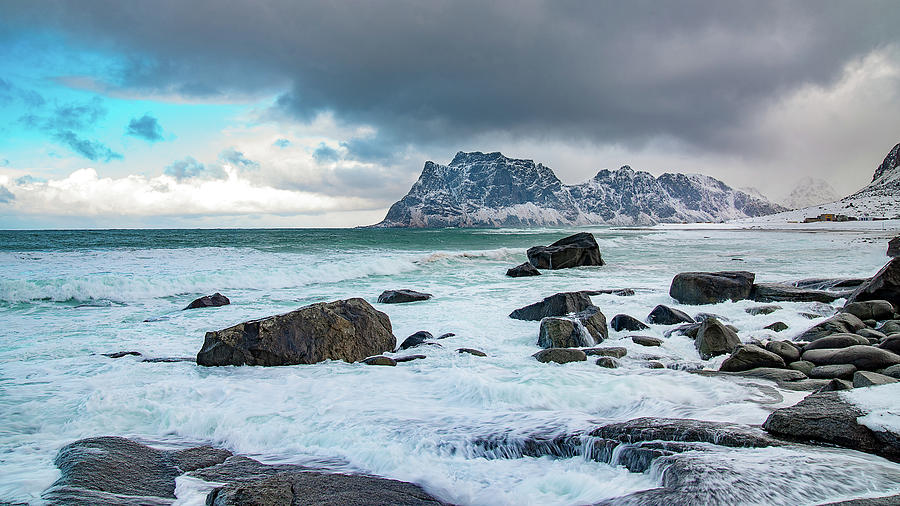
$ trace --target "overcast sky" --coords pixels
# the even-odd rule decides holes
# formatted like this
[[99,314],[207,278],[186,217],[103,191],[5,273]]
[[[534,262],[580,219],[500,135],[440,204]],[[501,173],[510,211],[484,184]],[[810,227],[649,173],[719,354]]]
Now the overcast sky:
[[806,175],[826,180],[842,195],[862,187],[900,136],[900,12],[897,1],[817,1],[545,2],[521,0],[501,2],[202,1],[0,1],[0,228],[167,226],[353,226],[378,222],[389,205],[404,195],[427,159],[446,164],[459,150],[500,151],[511,157],[534,159],[552,168],[566,184],[584,181],[601,169],[626,165],[658,175],[664,172],[705,173],[736,187],[753,186],[777,201]]

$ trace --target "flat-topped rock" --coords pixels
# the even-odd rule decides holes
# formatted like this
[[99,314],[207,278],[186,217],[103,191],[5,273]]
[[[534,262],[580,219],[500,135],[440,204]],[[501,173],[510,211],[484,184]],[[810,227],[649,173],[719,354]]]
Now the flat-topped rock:
[[389,317],[360,298],[309,305],[285,314],[245,322],[222,330],[206,333],[204,343],[197,355],[197,364],[205,366],[244,365],[276,366],[281,365],[311,364],[331,359],[356,362],[368,357],[395,350],[396,339],[393,335]]
[[755,274],[744,271],[724,271],[722,272],[691,272],[681,273],[675,276],[670,286],[669,295],[682,304],[690,304],[694,305],[719,303],[728,300],[738,301],[749,297],[753,286]]
[[386,290],[379,295],[377,302],[386,304],[407,303],[427,300],[434,297],[430,294],[408,289],[400,289],[398,290]]
[[584,351],[578,349],[566,348],[550,348],[548,349],[542,350],[532,355],[536,360],[543,363],[554,362],[560,364],[579,361],[586,361],[587,357]]
[[541,301],[515,310],[509,315],[510,318],[522,320],[537,321],[547,317],[558,317],[573,313],[576,313],[587,309],[593,305],[589,297],[582,292],[561,292],[545,298]]
[[538,269],[551,269],[551,270],[584,266],[603,266],[604,264],[599,247],[592,233],[582,232],[559,240],[548,246],[536,246],[528,249],[526,253],[530,263]]

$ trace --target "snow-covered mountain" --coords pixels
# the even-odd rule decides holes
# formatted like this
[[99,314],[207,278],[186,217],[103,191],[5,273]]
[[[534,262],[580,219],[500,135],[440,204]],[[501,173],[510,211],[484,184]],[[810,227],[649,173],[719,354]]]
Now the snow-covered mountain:
[[790,209],[800,209],[837,201],[840,197],[827,181],[818,178],[806,177],[799,181],[789,195],[782,199],[780,203]]
[[800,221],[827,213],[845,215],[859,219],[872,219],[895,218],[900,217],[900,144],[896,144],[890,151],[875,171],[872,180],[868,185],[856,192],[837,201],[741,221],[757,223],[779,223]]
[[596,224],[645,225],[663,222],[717,222],[779,212],[785,209],[766,200],[733,189],[709,176],[666,173],[657,178],[647,172],[635,171],[627,166],[614,171],[602,170],[593,178],[581,184],[564,185],[550,169],[531,160],[510,159],[499,153],[459,152],[447,166],[427,161],[419,178],[406,196],[392,206],[379,227],[440,227],[555,226]]

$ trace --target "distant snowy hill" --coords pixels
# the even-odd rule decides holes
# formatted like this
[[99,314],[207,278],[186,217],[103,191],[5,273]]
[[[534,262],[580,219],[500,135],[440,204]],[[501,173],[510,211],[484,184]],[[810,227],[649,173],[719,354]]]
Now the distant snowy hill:
[[789,195],[783,199],[780,203],[790,209],[799,209],[837,201],[840,197],[827,181],[821,179],[809,177],[805,177],[799,181]]
[[893,218],[900,217],[900,144],[896,144],[875,171],[871,183],[860,190],[837,201],[803,208],[756,218],[739,220],[742,223],[771,223],[799,221],[825,213],[842,214],[860,219],[885,218]]
[[444,227],[553,226],[598,224],[649,225],[657,223],[716,222],[775,213],[785,209],[768,201],[731,188],[720,181],[707,176],[666,173],[657,178],[647,172],[635,171],[627,166],[614,171],[602,170],[593,178],[581,184],[564,185],[550,169],[533,161],[508,158],[499,153],[459,152],[447,166],[427,161],[421,175],[408,194],[390,208],[384,220],[377,227]]

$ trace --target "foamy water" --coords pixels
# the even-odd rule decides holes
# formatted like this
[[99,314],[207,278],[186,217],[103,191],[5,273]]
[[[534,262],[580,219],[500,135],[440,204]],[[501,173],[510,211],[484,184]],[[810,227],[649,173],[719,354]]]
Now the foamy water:
[[[657,303],[722,315],[740,330],[742,339],[777,335],[761,329],[776,320],[790,324],[785,339],[815,323],[799,313],[828,313],[821,304],[780,303],[784,309],[766,316],[750,316],[744,309],[758,304],[745,300],[695,308],[678,306],[666,294],[673,274],[690,270],[751,270],[759,281],[871,275],[885,262],[886,234],[877,230],[816,233],[720,230],[618,230],[599,227],[594,231],[608,266],[545,272],[540,278],[505,278],[505,269],[525,260],[525,248],[554,241],[572,231],[486,230],[203,231],[0,233],[0,412],[0,499],[35,502],[59,474],[51,462],[59,447],[81,437],[113,434],[177,443],[209,443],[270,462],[296,462],[345,471],[359,471],[418,483],[443,500],[461,504],[583,504],[659,486],[662,476],[658,467],[642,474],[580,458],[489,458],[474,449],[474,441],[489,436],[563,433],[642,416],[681,417],[760,424],[773,408],[797,402],[804,393],[772,390],[772,384],[757,380],[740,382],[641,367],[641,355],[668,363],[702,363],[688,337],[669,337],[661,348],[643,348],[613,331],[605,345],[625,346],[630,352],[621,369],[608,370],[587,362],[560,365],[536,363],[538,323],[508,319],[508,312],[562,290],[635,288],[635,297],[592,296],[608,318],[622,312],[643,319]],[[136,358],[109,359],[98,354],[131,349],[150,357],[193,357],[200,348],[205,332],[317,302],[362,296],[390,316],[398,342],[419,329],[456,336],[414,351],[428,357],[392,368],[330,362],[310,366],[202,368],[191,363],[142,363]],[[764,484],[765,491],[746,489],[746,503],[791,504],[900,490],[900,465],[845,449],[716,450],[735,474],[721,476],[739,490],[738,476]],[[410,288],[435,294],[431,301],[398,305],[376,304],[378,293],[391,288]],[[228,295],[231,306],[181,312],[192,298],[216,291]],[[181,479],[178,501],[202,504],[204,484]],[[864,478],[835,480],[833,468],[863,469]],[[484,350],[487,358],[455,353],[461,346]],[[670,327],[654,326],[640,334],[660,336]],[[786,474],[794,487],[782,485]],[[722,358],[704,364],[713,368]]]

